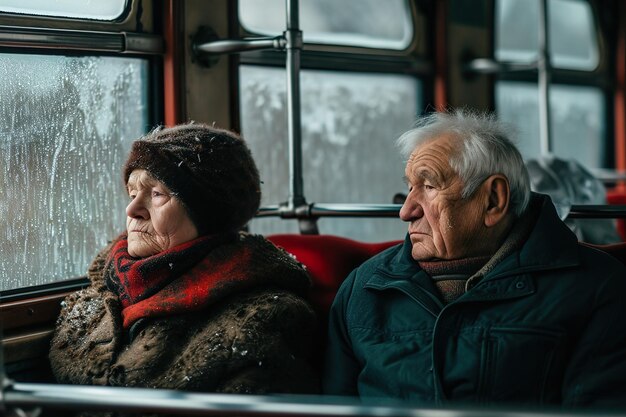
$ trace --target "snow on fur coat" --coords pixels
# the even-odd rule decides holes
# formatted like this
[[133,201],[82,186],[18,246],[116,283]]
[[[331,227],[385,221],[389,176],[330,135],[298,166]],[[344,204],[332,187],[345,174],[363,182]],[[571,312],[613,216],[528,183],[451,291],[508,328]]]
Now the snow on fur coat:
[[177,389],[202,392],[259,394],[272,393],[318,393],[318,380],[309,363],[315,330],[315,315],[305,300],[296,293],[309,287],[309,279],[301,265],[285,252],[261,237],[242,233],[238,241],[225,244],[214,249],[206,256],[217,261],[236,258],[243,249],[253,251],[253,265],[240,265],[252,274],[260,274],[268,282],[267,287],[238,291],[211,301],[209,307],[201,311],[166,317],[142,319],[125,332],[122,326],[121,305],[117,295],[108,289],[103,278],[103,269],[111,245],[98,255],[89,269],[90,286],[65,298],[52,342],[49,358],[58,383]]

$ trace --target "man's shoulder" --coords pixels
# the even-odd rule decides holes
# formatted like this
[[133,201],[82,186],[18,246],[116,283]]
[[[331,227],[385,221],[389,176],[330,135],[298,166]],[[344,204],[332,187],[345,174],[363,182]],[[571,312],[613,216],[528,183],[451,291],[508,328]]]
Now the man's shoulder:
[[366,281],[375,273],[381,271],[383,272],[391,270],[402,254],[404,243],[400,243],[384,250],[373,256],[365,261],[354,270],[352,274],[353,278],[358,281]]
[[618,259],[598,247],[579,242],[576,246],[576,253],[572,254],[576,264],[548,271],[544,277],[550,276],[557,279],[553,281],[560,290],[564,291],[562,285],[569,286],[580,293],[588,294],[589,300],[617,296],[622,297],[626,303],[626,266]]
[[375,269],[384,268],[388,266],[399,253],[402,249],[404,244],[405,243],[401,242],[396,245],[394,245],[378,253],[365,261],[357,267],[357,271],[361,272],[364,271],[369,271]]
[[621,273],[624,274],[624,279],[626,279],[626,267],[620,257],[626,260],[626,243],[615,245],[596,245],[580,242],[578,244],[579,259],[589,268],[600,271]]

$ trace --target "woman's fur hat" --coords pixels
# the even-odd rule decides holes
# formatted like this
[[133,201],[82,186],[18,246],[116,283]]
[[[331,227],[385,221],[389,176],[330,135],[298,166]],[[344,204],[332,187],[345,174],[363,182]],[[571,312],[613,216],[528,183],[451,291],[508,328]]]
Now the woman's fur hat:
[[259,207],[261,195],[259,173],[250,151],[245,142],[240,136],[233,132],[203,124],[193,123],[153,131],[133,143],[131,151],[123,170],[123,178],[126,185],[132,171],[136,169],[145,169],[157,180],[165,184],[184,205],[200,235],[228,232],[241,228],[255,215]]

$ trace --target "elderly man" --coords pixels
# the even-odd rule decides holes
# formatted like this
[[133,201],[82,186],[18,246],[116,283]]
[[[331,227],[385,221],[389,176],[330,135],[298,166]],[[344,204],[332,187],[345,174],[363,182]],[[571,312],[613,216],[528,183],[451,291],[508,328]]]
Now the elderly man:
[[548,196],[531,193],[523,158],[509,139],[510,132],[491,115],[458,111],[428,115],[398,139],[409,159],[405,168],[408,194],[399,216],[409,224],[405,242],[372,258],[350,274],[339,291],[331,309],[324,389],[327,394],[409,399],[429,406],[456,402],[480,404],[590,406],[623,407],[626,403],[626,268],[611,256],[581,244],[558,216]]

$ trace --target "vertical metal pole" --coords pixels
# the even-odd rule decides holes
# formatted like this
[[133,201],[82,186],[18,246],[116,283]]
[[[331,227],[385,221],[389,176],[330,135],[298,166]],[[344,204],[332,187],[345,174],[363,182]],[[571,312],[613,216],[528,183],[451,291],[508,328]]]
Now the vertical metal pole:
[[292,209],[306,203],[303,194],[302,159],[301,118],[300,89],[300,58],[302,46],[302,33],[299,29],[299,19],[298,0],[286,0],[287,29],[285,35],[287,43],[286,47],[287,99],[289,150],[289,174],[290,186],[288,204]]
[[552,152],[551,134],[550,99],[549,87],[551,76],[551,69],[549,43],[548,8],[548,0],[541,0],[539,10],[539,36],[538,79],[539,101],[540,148],[542,156]]

